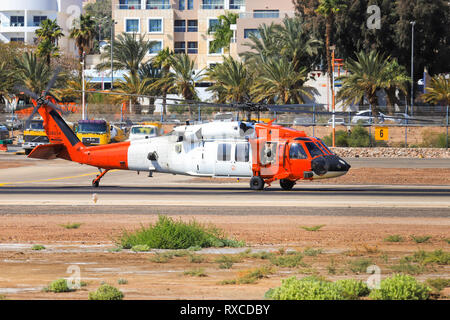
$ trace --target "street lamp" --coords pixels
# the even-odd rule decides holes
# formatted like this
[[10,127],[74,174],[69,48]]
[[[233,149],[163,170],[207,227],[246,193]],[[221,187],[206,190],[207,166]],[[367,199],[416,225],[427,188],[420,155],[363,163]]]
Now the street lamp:
[[412,79],[411,88],[411,115],[413,115],[414,94],[414,27],[416,23],[415,21],[411,21],[410,23],[412,27],[411,50],[411,81]]
[[110,46],[111,60],[111,92],[113,89],[114,75],[113,58],[113,52],[114,32],[115,24],[117,24],[117,22],[113,19],[112,18],[111,29],[111,42]]
[[86,120],[85,101],[85,52],[83,52],[82,63],[81,61],[82,69],[82,119],[85,120]]

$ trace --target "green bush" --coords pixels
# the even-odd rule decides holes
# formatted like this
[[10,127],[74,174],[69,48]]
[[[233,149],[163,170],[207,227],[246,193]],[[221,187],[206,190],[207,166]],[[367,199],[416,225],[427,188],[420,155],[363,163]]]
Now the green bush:
[[45,246],[41,245],[33,245],[31,249],[32,250],[33,250],[37,251],[46,249]]
[[412,261],[420,263],[424,265],[431,264],[436,263],[434,264],[443,265],[449,265],[450,263],[450,254],[449,252],[445,252],[441,250],[437,250],[430,252],[426,252],[422,250],[418,250],[420,251],[415,252],[413,256],[412,257]]
[[45,291],[56,292],[54,293],[65,292],[69,292],[72,290],[68,287],[67,282],[67,280],[62,278],[61,278],[50,283],[48,287],[47,287]]
[[206,227],[194,221],[187,223],[180,221],[175,221],[168,217],[160,215],[156,224],[146,227],[142,226],[141,229],[131,233],[124,231],[117,242],[124,248],[128,249],[138,245],[146,245],[150,248],[171,249],[186,249],[192,247],[220,247],[227,246],[236,247],[243,246],[245,243],[235,240],[225,239],[222,231],[214,227]]
[[356,299],[369,293],[369,290],[366,284],[360,281],[352,280],[339,280],[334,283],[314,276],[311,276],[300,279],[293,277],[283,280],[281,286],[277,288],[268,290],[265,296],[270,299],[277,300],[339,300]]
[[373,290],[370,294],[370,298],[376,300],[426,300],[430,297],[431,289],[427,286],[418,282],[414,277],[407,275],[402,275],[398,274],[388,278],[382,280],[380,284],[380,289]]
[[411,235],[411,238],[414,242],[419,243],[423,243],[428,242],[431,238],[431,236],[417,236]]
[[[352,127],[350,132],[345,131],[341,130],[336,131],[335,136],[335,145],[338,147],[366,147],[370,146],[370,136],[368,132],[363,126],[359,125]],[[328,145],[332,145],[332,134],[323,138],[324,142]]]
[[422,147],[437,148],[446,148],[447,146],[447,138],[445,133],[438,133],[428,130],[423,132],[422,137]]
[[384,241],[387,242],[401,242],[403,241],[403,237],[397,234],[395,235],[391,235],[385,238]]
[[270,262],[274,265],[281,267],[288,267],[292,268],[304,264],[302,263],[303,255],[299,253],[294,253],[296,254],[291,254],[283,256],[273,256],[270,258]]
[[440,278],[436,278],[434,279],[427,279],[426,282],[428,285],[435,289],[436,289],[437,292],[439,292],[445,288],[448,287],[450,287],[450,279]]
[[112,286],[107,284],[102,284],[96,291],[92,292],[89,293],[89,300],[121,300],[125,297],[124,296],[122,292],[116,288]]
[[137,252],[145,252],[150,250],[150,247],[148,245],[144,244],[142,245],[136,245],[131,248],[132,251]]
[[349,262],[349,266],[351,271],[358,274],[359,273],[365,273],[368,267],[374,263],[369,259],[363,258],[362,258],[352,261]]

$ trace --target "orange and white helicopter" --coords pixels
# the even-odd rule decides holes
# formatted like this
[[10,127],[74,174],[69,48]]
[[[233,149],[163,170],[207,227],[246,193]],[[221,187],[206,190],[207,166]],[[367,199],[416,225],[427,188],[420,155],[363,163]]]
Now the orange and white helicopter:
[[101,173],[92,181],[92,187],[99,187],[100,180],[109,170],[116,169],[149,172],[150,177],[153,172],[208,177],[250,177],[250,189],[261,190],[278,180],[283,190],[291,190],[298,180],[311,180],[337,177],[346,174],[351,166],[334,154],[320,139],[307,136],[304,132],[274,124],[245,121],[213,122],[178,126],[166,135],[142,140],[130,141],[98,146],[85,146],[77,137],[61,116],[59,107],[48,97],[46,92],[40,97],[26,89],[20,88],[32,97],[35,107],[30,119],[38,112],[44,120],[44,128],[49,139],[50,144],[37,146],[27,157],[45,159],[59,158],[97,167]]

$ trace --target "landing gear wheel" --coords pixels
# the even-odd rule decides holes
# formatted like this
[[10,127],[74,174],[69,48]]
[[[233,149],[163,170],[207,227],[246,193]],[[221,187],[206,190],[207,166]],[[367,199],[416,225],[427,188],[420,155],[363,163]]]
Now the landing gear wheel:
[[250,188],[253,190],[263,190],[265,182],[264,181],[261,177],[257,176],[253,176],[250,181]]
[[280,185],[282,189],[287,191],[292,190],[292,189],[295,184],[295,182],[287,179],[281,179],[280,181]]
[[92,182],[92,187],[94,188],[98,188],[99,186],[100,180],[98,180],[94,179]]

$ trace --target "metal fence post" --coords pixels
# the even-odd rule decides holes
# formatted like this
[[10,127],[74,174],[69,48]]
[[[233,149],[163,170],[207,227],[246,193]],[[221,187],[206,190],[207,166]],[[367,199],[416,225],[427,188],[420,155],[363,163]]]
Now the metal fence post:
[[449,123],[449,105],[447,105],[446,110],[446,147],[448,150],[449,146],[449,135],[448,131]]
[[315,135],[315,103],[313,103],[313,138]]

